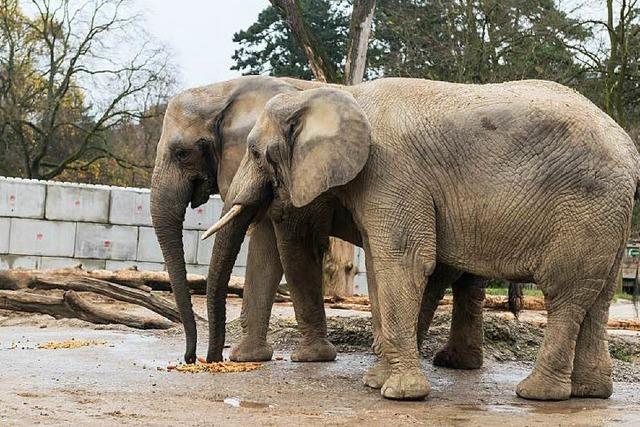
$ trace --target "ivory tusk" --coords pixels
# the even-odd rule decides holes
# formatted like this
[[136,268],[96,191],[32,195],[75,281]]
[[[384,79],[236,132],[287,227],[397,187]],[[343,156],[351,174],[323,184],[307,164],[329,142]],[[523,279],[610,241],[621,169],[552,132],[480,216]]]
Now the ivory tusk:
[[230,210],[212,226],[206,231],[205,231],[201,237],[201,240],[204,240],[214,234],[222,228],[227,224],[243,210],[243,206],[238,204],[232,206]]

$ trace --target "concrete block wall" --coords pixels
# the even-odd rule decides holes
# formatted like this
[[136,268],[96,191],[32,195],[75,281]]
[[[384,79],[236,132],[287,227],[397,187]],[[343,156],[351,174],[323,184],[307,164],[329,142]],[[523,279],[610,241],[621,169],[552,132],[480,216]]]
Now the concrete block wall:
[[[81,263],[88,269],[103,269],[116,270],[135,266],[143,270],[160,271],[165,268],[161,251],[153,229],[150,213],[149,189],[127,188],[53,182],[0,177],[0,269],[13,268],[60,268]],[[206,274],[214,238],[201,242],[199,235],[219,218],[222,208],[222,200],[217,196],[212,196],[208,203],[196,209],[187,209],[183,234],[185,254],[189,273]],[[248,246],[246,241],[233,272],[242,274],[246,265],[246,251]]]
[[[165,269],[162,254],[152,226],[149,189],[127,188],[19,179],[0,177],[0,269],[15,268],[45,269],[66,267],[81,263],[87,270],[100,269],[117,270],[137,266],[140,270],[160,271]],[[188,208],[185,217],[183,235],[183,242],[188,272],[206,275],[214,238],[201,241],[198,236],[220,217],[223,204],[219,196],[212,196],[208,203],[195,209]],[[357,247],[355,261],[359,271],[355,279],[355,294],[367,295],[366,270],[363,250]],[[247,263],[248,239],[244,240],[232,274],[244,277]]]

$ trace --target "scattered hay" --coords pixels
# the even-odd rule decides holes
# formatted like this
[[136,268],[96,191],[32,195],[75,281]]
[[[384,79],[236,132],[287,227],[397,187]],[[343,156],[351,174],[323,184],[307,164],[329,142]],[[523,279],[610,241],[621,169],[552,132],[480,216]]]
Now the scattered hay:
[[53,341],[38,345],[39,349],[53,350],[64,349],[73,349],[92,346],[97,346],[106,345],[108,341],[102,340],[78,340],[72,339],[67,341],[57,342]]
[[242,362],[216,362],[208,363],[202,358],[198,358],[198,362],[195,364],[187,364],[171,365],[167,366],[167,371],[174,371],[186,373],[221,373],[244,372],[254,371],[262,367],[262,363]]

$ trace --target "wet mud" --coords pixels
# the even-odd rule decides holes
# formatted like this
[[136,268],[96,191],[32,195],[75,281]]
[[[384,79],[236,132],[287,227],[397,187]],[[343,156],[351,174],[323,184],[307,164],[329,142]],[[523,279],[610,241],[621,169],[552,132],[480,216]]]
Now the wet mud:
[[[275,309],[269,336],[279,358],[252,372],[216,374],[193,374],[167,371],[165,366],[180,362],[184,342],[180,327],[161,332],[137,331],[120,327],[98,327],[79,321],[57,321],[38,316],[23,320],[16,316],[0,322],[0,425],[194,425],[199,426],[232,425],[443,425],[447,426],[504,425],[637,425],[640,418],[640,383],[638,375],[639,334],[616,334],[612,336],[612,354],[616,357],[614,395],[609,399],[574,399],[564,402],[532,402],[518,398],[514,392],[516,384],[529,374],[543,332],[542,327],[489,313],[485,317],[485,367],[472,371],[459,371],[435,367],[431,363],[431,355],[447,340],[449,312],[439,312],[424,347],[422,366],[432,385],[432,392],[425,401],[398,402],[381,399],[379,391],[364,387],[360,378],[375,359],[369,350],[371,325],[369,317],[350,313],[329,318],[330,338],[340,349],[337,361],[327,363],[293,363],[288,358],[299,334],[290,313]],[[71,340],[101,340],[107,344],[71,349],[47,350],[37,348],[40,343]],[[228,326],[229,342],[239,338],[240,324],[232,320]],[[206,334],[201,330],[199,348],[202,354],[206,348]]]

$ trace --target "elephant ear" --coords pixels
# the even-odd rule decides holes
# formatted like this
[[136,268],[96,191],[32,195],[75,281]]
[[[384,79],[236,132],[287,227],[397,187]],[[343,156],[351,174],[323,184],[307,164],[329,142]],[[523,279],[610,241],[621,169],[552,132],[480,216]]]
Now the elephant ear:
[[215,117],[212,126],[218,137],[222,143],[220,147],[218,171],[217,179],[221,194],[225,195],[246,150],[246,138],[269,99],[281,93],[298,91],[294,86],[274,78],[249,76],[234,80],[233,88],[224,100],[224,104]]
[[351,94],[341,90],[324,88],[305,91],[296,95],[306,98],[291,117],[288,139],[291,151],[290,196],[293,205],[299,207],[307,205],[321,194],[331,188],[343,185],[354,179],[363,168],[369,156],[371,133],[369,122],[361,108]]

